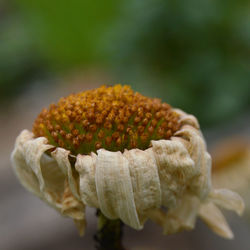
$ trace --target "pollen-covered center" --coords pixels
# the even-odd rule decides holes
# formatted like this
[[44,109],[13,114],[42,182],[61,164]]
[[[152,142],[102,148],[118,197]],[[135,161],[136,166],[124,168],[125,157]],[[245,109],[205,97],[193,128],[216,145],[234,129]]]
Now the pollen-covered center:
[[138,93],[133,92],[129,86],[116,85],[112,87],[103,86],[99,88],[75,94],[72,94],[65,98],[61,98],[57,104],[53,104],[47,109],[43,109],[35,121],[33,127],[33,132],[36,137],[44,136],[48,139],[50,144],[70,150],[72,154],[88,154],[102,148],[112,151],[124,151],[124,149],[130,149],[134,148],[145,149],[150,147],[150,140],[169,139],[179,128],[179,117],[168,104],[162,102],[158,99],[148,98]]

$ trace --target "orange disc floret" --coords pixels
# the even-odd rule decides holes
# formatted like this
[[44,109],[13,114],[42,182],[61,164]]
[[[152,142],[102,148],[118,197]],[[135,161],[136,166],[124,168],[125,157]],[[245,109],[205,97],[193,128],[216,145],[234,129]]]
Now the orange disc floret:
[[131,90],[129,86],[116,85],[112,87],[102,86],[96,89],[91,90],[69,95],[68,97],[61,98],[57,104],[53,104],[47,109],[43,109],[35,121],[33,127],[33,132],[36,137],[44,136],[48,139],[50,144],[70,150],[72,154],[88,154],[102,148],[112,151],[124,151],[124,149],[130,149],[134,148],[145,149],[149,147],[151,140],[168,139],[180,128],[178,113],[174,112],[170,105],[163,103],[159,99],[149,98]]

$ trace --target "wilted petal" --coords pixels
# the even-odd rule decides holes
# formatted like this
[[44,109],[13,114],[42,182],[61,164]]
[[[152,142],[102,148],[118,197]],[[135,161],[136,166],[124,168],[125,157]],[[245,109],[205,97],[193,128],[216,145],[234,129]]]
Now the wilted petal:
[[16,140],[15,147],[11,155],[11,160],[14,171],[17,176],[24,187],[28,189],[28,190],[41,198],[43,195],[40,190],[39,182],[37,177],[34,173],[30,167],[26,162],[24,152],[24,144],[28,141],[33,138],[33,134],[27,130],[23,130],[17,138]]
[[159,208],[161,205],[161,190],[160,183],[157,166],[152,149],[148,149],[144,151],[137,149],[133,149],[131,150],[125,150],[124,155],[128,159],[129,163],[129,167],[132,184],[134,194],[134,198],[137,211],[139,215],[142,224],[147,218],[147,211],[155,208]]
[[184,145],[193,161],[194,161],[195,167],[194,172],[196,176],[193,180],[190,186],[193,192],[197,193],[200,198],[203,199],[207,196],[210,191],[212,186],[211,183],[211,159],[210,155],[206,152],[206,145],[204,140],[200,132],[196,129],[189,125],[184,125],[181,130],[178,131],[172,139],[174,141],[179,141]]
[[96,187],[95,173],[96,171],[96,154],[92,153],[91,155],[78,155],[76,160],[75,167],[79,174],[80,189],[80,193],[81,199],[83,203],[91,207],[95,207],[97,208],[99,207],[97,194]]
[[196,196],[186,195],[180,199],[175,207],[168,210],[163,227],[163,230],[164,234],[171,234],[184,230],[190,230],[194,228],[197,214],[200,205],[200,201]]
[[175,112],[180,115],[180,119],[179,121],[183,127],[183,125],[189,125],[197,129],[198,131],[200,127],[197,119],[195,116],[188,114],[183,111],[179,109],[174,109],[174,113]]
[[175,206],[176,200],[176,195],[182,196],[188,184],[189,179],[193,177],[196,173],[194,170],[194,164],[193,160],[189,156],[188,152],[182,143],[177,141],[163,140],[159,140],[157,141],[152,141],[152,147],[157,164],[158,168],[159,175],[162,195],[162,204],[167,207]]
[[67,180],[65,180],[64,191],[62,198],[62,206],[61,211],[63,215],[66,215],[75,219],[79,220],[84,219],[85,210],[85,206],[77,199],[75,197],[72,193]]
[[97,194],[100,208],[103,213],[107,218],[111,219],[115,219],[120,218],[123,222],[132,227],[136,229],[141,229],[142,227],[139,220],[135,204],[133,191],[129,169],[129,163],[127,159],[119,152],[112,152],[101,149],[97,151],[98,154],[96,164],[96,182]]
[[85,207],[82,202],[79,201],[72,193],[67,180],[65,180],[64,191],[62,199],[62,202],[61,213],[66,216],[73,218],[78,230],[80,235],[84,235],[85,231],[86,222],[85,219]]
[[59,169],[57,164],[55,160],[43,153],[54,146],[52,146],[47,144],[47,139],[43,137],[40,137],[35,139],[27,141],[27,142],[24,146],[24,152],[27,165],[32,169],[37,178],[39,182],[40,190],[42,192],[43,196],[48,203],[57,208],[61,208],[61,199],[64,189],[64,181],[65,177],[61,170]]
[[231,239],[233,238],[233,234],[223,215],[219,209],[212,203],[209,203],[201,205],[199,212],[199,215],[204,222],[209,226],[209,228],[217,234],[225,238]]
[[74,177],[73,178],[72,167],[69,161],[69,151],[58,147],[51,153],[52,157],[57,161],[58,166],[68,180],[69,187],[74,196],[79,200],[80,200],[80,195],[79,197],[77,183]]
[[242,198],[236,193],[230,190],[226,189],[215,189],[210,193],[208,198],[217,205],[226,209],[235,211],[239,215],[241,215],[243,213],[244,209],[244,202]]

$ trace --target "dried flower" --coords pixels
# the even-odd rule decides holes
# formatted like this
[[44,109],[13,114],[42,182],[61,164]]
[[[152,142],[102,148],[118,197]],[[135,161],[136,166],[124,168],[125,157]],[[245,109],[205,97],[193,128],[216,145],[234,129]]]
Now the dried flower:
[[[173,108],[157,99],[148,98],[134,92],[127,86],[117,85],[113,87],[102,87],[63,98],[55,105],[51,105],[49,109],[44,109],[35,121],[33,128],[33,133],[25,130],[17,137],[15,147],[11,157],[14,169],[18,177],[24,186],[63,214],[73,218],[82,235],[85,229],[85,206],[98,208],[109,219],[120,219],[126,224],[136,229],[142,229],[145,222],[149,218],[161,225],[165,234],[175,233],[184,229],[190,230],[194,228],[197,215],[202,218],[215,233],[227,238],[232,238],[232,233],[217,205],[224,208],[234,210],[240,215],[244,208],[244,204],[240,196],[233,192],[225,189],[213,189],[211,185],[211,159],[206,150],[206,145],[195,117]],[[161,208],[168,208],[166,212]]]

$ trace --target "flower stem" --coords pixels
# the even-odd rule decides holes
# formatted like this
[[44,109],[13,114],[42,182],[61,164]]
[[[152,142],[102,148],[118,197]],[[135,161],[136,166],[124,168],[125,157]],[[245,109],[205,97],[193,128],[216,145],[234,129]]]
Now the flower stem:
[[119,219],[115,220],[110,220],[104,216],[100,210],[97,210],[96,214],[98,218],[98,230],[94,237],[96,244],[96,249],[99,250],[125,250],[125,249],[122,245],[122,237],[123,233],[122,231],[123,227],[123,223]]

